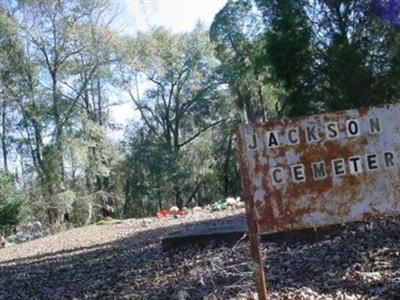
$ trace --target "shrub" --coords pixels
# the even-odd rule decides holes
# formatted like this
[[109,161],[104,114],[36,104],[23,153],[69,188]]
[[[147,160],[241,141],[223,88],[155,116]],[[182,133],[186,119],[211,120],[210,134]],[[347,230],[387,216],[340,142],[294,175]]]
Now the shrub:
[[23,204],[22,200],[18,198],[17,192],[13,183],[9,175],[3,172],[0,172],[0,228],[4,234],[8,234],[18,225],[19,221],[19,215],[21,208]]

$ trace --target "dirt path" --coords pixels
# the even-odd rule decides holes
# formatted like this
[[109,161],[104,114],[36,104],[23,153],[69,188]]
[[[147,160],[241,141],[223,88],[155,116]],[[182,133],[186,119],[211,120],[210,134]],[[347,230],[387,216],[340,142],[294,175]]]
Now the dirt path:
[[[244,299],[253,295],[254,289],[249,259],[247,242],[243,241],[234,245],[210,245],[206,247],[190,247],[175,252],[162,252],[159,238],[174,231],[212,224],[228,224],[243,219],[243,211],[229,212],[212,213],[201,213],[182,219],[164,219],[128,220],[116,225],[91,226],[71,230],[49,237],[0,250],[0,299],[192,299]],[[400,217],[348,226],[336,235],[322,237],[318,242],[267,242],[263,244],[267,265],[269,290],[273,299],[400,299]]]

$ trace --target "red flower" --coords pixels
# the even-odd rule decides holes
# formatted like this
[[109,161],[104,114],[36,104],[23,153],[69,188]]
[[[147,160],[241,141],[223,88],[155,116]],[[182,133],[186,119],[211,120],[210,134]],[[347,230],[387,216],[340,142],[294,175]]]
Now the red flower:
[[164,217],[168,217],[169,215],[169,211],[167,209],[163,209],[165,210],[162,210],[156,213],[156,217],[160,218]]

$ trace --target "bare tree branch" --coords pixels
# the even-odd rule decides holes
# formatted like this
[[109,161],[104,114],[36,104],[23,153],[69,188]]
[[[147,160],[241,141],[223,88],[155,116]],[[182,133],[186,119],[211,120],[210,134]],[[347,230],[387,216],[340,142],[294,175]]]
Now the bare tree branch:
[[229,117],[227,117],[225,118],[212,123],[198,131],[197,133],[185,141],[179,144],[178,147],[182,147],[189,143],[195,139],[201,134],[211,128],[229,119]]

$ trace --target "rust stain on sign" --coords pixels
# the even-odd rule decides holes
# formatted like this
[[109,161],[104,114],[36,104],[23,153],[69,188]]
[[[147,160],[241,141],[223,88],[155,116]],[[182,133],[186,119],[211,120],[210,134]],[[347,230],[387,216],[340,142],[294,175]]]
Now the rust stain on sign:
[[247,200],[252,203],[246,207],[253,211],[252,215],[256,218],[260,233],[278,232],[287,230],[307,228],[366,219],[376,216],[400,214],[400,104],[360,109],[274,121],[263,124],[243,125],[238,131],[239,156],[242,172],[242,183]]

